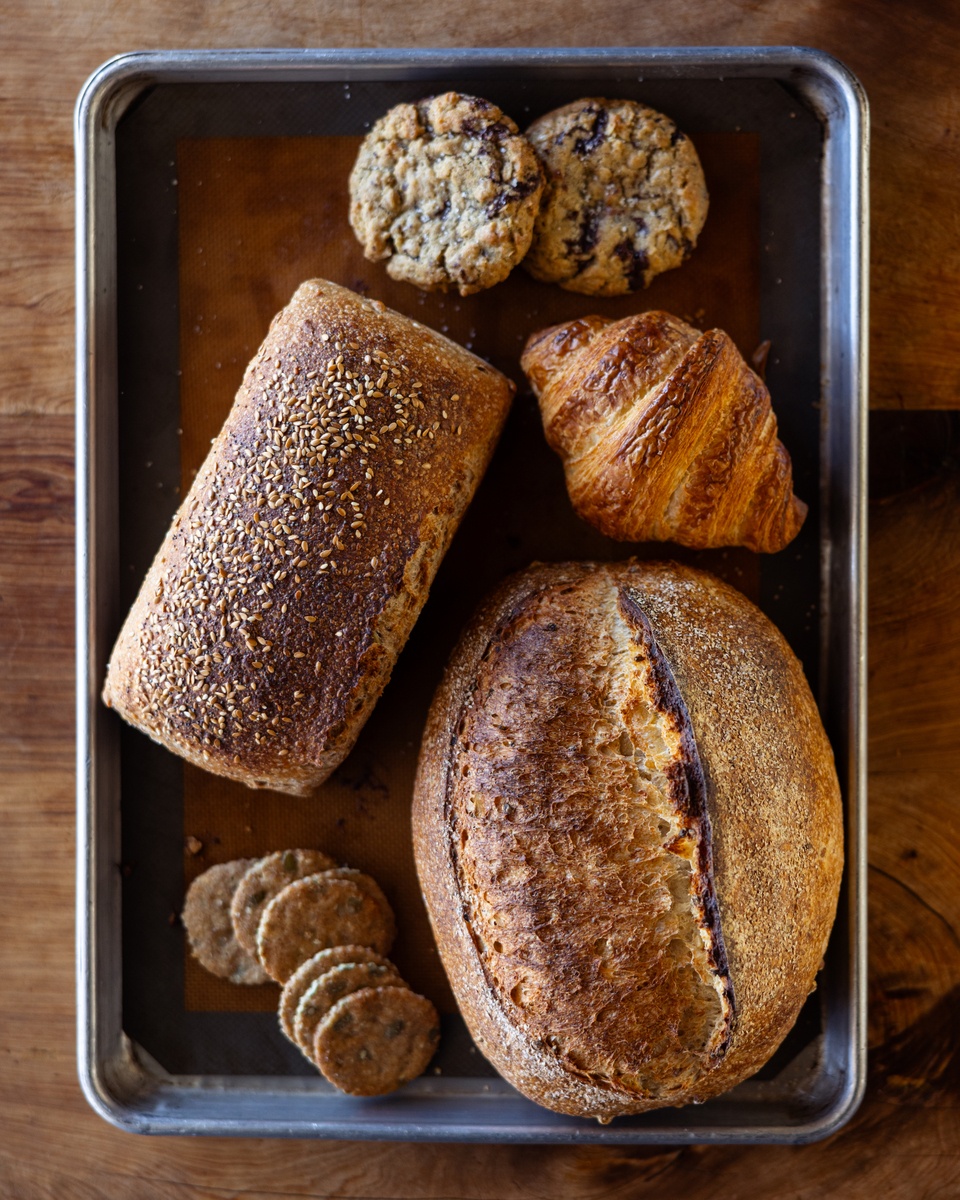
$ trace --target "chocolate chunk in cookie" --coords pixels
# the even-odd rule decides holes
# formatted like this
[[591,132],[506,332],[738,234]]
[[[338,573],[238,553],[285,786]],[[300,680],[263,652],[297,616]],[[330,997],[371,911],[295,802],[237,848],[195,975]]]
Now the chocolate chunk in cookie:
[[335,1004],[317,1029],[313,1057],[325,1077],[340,1090],[357,1096],[375,1096],[390,1092],[423,1072],[436,1050],[440,1035],[439,1020],[436,1010],[429,1000],[405,988],[387,986],[360,990],[346,996]]
[[193,880],[187,892],[182,917],[194,957],[211,973],[239,984],[258,984],[269,982],[269,978],[257,960],[246,952],[237,942],[230,914],[232,898],[241,879],[256,860],[240,859],[212,866]]
[[351,880],[312,875],[289,884],[268,903],[259,924],[257,938],[258,956],[268,975],[283,984],[302,963],[322,949],[348,944],[366,945],[382,954],[387,953],[392,943],[392,924],[376,899]]
[[392,966],[388,959],[367,947],[357,945],[336,946],[318,952],[299,966],[283,985],[278,1011],[281,1028],[286,1037],[292,1042],[297,1043],[294,1026],[296,1012],[301,999],[312,983],[334,967],[346,963],[378,963],[385,966]]
[[350,223],[369,260],[387,260],[387,274],[430,291],[455,288],[464,296],[501,282],[529,249],[544,180],[536,155],[513,121],[485,99],[451,92],[394,107],[374,125],[362,144],[350,178]]
[[655,275],[680,265],[695,246],[707,215],[709,199],[702,169],[692,142],[664,115],[634,101],[589,98],[569,104],[536,120],[526,132],[545,168],[548,179],[524,267],[538,280],[558,283],[567,290],[596,295],[621,295],[647,286]]
[[237,941],[248,954],[257,958],[256,939],[258,926],[265,907],[279,891],[293,880],[335,867],[335,860],[317,850],[285,850],[272,853],[254,863],[239,882],[231,904],[230,913]]
[[333,1006],[343,997],[364,988],[375,988],[387,986],[407,987],[392,963],[346,963],[332,968],[309,985],[298,1006],[294,1022],[294,1040],[307,1057],[312,1059],[314,1041],[317,1029]]

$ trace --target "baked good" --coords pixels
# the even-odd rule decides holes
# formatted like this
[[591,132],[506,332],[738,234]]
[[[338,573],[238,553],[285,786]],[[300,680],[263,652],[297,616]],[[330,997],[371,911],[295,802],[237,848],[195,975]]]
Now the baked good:
[[553,1110],[601,1119],[714,1097],[761,1068],[788,1032],[815,981],[835,913],[842,866],[841,800],[831,750],[801,666],[772,622],[738,592],[703,572],[671,563],[537,565],[505,582],[467,627],[438,690],[425,731],[415,788],[413,823],[417,870],[441,957],[464,1019],[480,1051],[523,1094]]
[[259,960],[270,977],[283,985],[301,964],[321,950],[337,946],[357,944],[369,947],[380,954],[386,954],[392,944],[396,924],[391,910],[386,910],[372,894],[353,881],[319,874],[294,881],[273,897],[265,909],[258,928],[257,951]]
[[240,880],[231,900],[230,915],[237,942],[252,957],[257,958],[256,938],[258,926],[266,905],[284,887],[295,879],[333,868],[337,865],[328,855],[316,850],[285,850],[274,852],[252,864]]
[[318,872],[324,880],[343,879],[353,882],[373,899],[382,913],[387,930],[388,940],[392,943],[396,936],[396,922],[394,913],[389,901],[377,882],[372,876],[355,868],[344,866]]
[[536,278],[579,293],[609,296],[625,294],[647,286],[656,274],[680,266],[695,246],[707,215],[709,199],[701,164],[692,142],[664,115],[635,101],[588,98],[572,102],[537,119],[525,132],[545,168],[547,182],[535,224],[532,245],[522,265]]
[[119,635],[108,669],[103,699],[132,724],[197,765],[256,787],[306,793],[328,776],[348,752],[387,680],[424,601],[441,558],[489,460],[511,400],[514,385],[480,359],[418,323],[332,283],[313,279],[302,285],[277,319],[247,371],[228,418],[173,522]]
[[520,362],[539,401],[546,439],[563,460],[568,492],[577,513],[607,536],[626,541],[672,541],[694,548],[742,545],[756,551],[778,552],[798,534],[808,507],[793,494],[791,457],[779,438],[768,389],[745,362],[729,336],[718,328],[702,333],[668,313],[652,311],[614,321],[593,315],[545,329],[529,338]]
[[405,987],[386,986],[364,989],[343,997],[329,1012],[317,1030],[312,1058],[330,1083],[348,1094],[366,1096],[386,1094],[419,1075],[425,1070],[438,1045],[440,1030],[437,1012],[429,1000]]
[[299,966],[283,985],[278,1011],[279,1020],[282,1031],[291,1042],[297,1044],[294,1025],[297,1009],[303,996],[312,983],[337,965],[348,963],[378,963],[385,966],[390,966],[389,960],[366,947],[355,945],[346,945],[326,949],[318,952]]
[[231,901],[237,887],[246,872],[257,860],[253,859],[240,859],[213,865],[194,879],[188,888],[182,912],[182,919],[193,955],[204,968],[213,974],[238,984],[253,985],[270,982],[270,978],[255,957],[247,952],[237,941],[231,919]]
[[544,179],[536,155],[513,121],[489,100],[450,92],[395,106],[375,124],[363,141],[349,181],[349,221],[369,260],[384,260],[389,275],[429,291],[455,288],[464,296],[488,288],[504,279],[529,248]]
[[368,962],[339,964],[311,983],[301,999],[296,1012],[294,1022],[295,1041],[306,1056],[313,1062],[314,1041],[317,1029],[331,1009],[342,997],[365,988],[388,986],[407,987],[394,965]]

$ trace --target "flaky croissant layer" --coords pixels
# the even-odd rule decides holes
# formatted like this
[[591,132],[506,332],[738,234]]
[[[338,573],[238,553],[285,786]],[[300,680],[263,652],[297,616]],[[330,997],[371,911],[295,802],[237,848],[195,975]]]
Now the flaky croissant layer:
[[623,541],[671,541],[696,549],[737,545],[763,552],[777,552],[797,536],[808,506],[793,494],[790,455],[778,438],[769,392],[722,329],[700,332],[667,312],[652,311],[614,322],[592,315],[544,330],[529,338],[520,362],[539,401],[547,441],[563,460],[569,495],[577,513],[605,535]]

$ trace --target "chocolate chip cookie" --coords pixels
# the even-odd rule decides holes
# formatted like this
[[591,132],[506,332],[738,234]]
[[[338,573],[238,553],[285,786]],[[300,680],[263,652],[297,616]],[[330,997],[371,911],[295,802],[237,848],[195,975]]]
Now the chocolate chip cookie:
[[487,288],[504,279],[529,248],[544,181],[538,158],[513,121],[491,102],[477,97],[450,92],[394,107],[375,124],[363,142],[350,177],[350,223],[370,261],[387,260],[387,274],[429,291],[456,289],[464,296]]
[[680,265],[694,248],[706,218],[709,200],[702,168],[693,144],[668,117],[635,101],[585,98],[553,111],[535,121],[526,132],[548,175],[535,226],[533,243],[522,265],[536,278],[580,293],[611,296],[632,292],[647,286],[655,275]]

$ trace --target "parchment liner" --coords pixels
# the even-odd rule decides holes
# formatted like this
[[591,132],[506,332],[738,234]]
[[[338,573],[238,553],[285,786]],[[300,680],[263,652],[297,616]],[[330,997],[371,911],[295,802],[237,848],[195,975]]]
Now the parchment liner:
[[[711,569],[757,600],[759,591],[759,560],[744,550],[693,553],[676,547],[636,547],[603,539],[575,517],[566,498],[560,464],[544,443],[538,412],[518,366],[526,336],[547,325],[591,312],[617,317],[652,308],[664,308],[701,328],[724,327],[749,360],[759,341],[760,166],[757,134],[689,131],[702,158],[710,193],[710,213],[697,249],[682,268],[658,277],[644,293],[596,301],[531,280],[520,268],[496,288],[467,298],[426,293],[389,279],[382,265],[367,263],[347,225],[347,181],[359,137],[181,139],[178,144],[181,407],[181,495],[185,493],[231,405],[246,365],[256,351],[273,317],[304,279],[319,275],[369,295],[465,344],[516,380],[519,393],[494,461],[437,577],[431,596],[378,706],[346,762],[314,796],[306,799],[253,791],[190,766],[184,766],[184,885],[212,863],[292,847],[316,847],[375,876],[396,910],[400,935],[391,955],[405,979],[447,1013],[455,1010],[432,939],[415,875],[410,837],[409,810],[420,732],[432,694],[458,631],[485,592],[505,574],[536,560],[670,556]],[[280,995],[276,986],[238,987],[209,975],[185,953],[185,1010],[196,1012],[273,1011]]]

